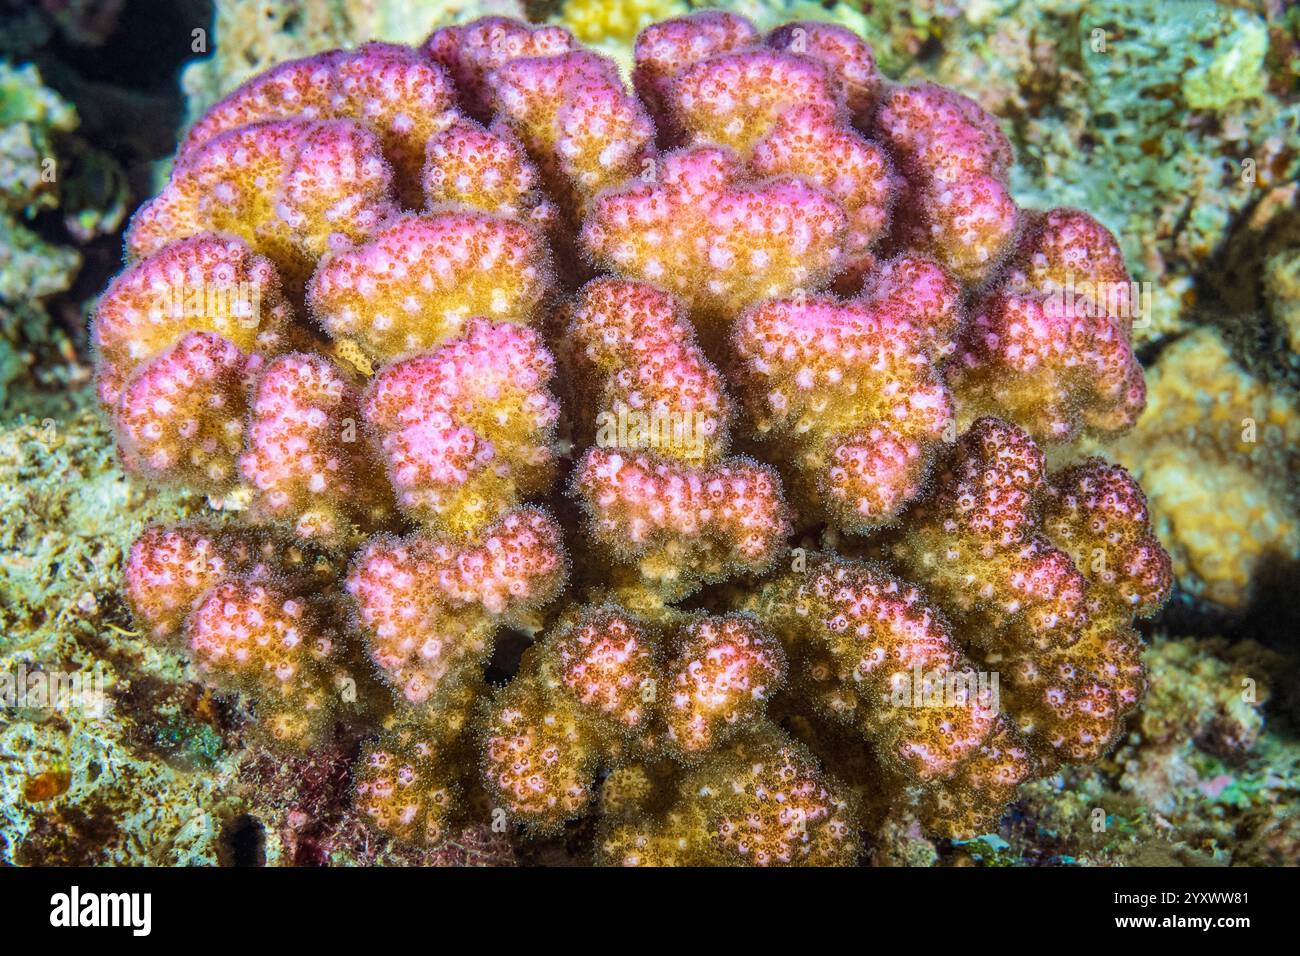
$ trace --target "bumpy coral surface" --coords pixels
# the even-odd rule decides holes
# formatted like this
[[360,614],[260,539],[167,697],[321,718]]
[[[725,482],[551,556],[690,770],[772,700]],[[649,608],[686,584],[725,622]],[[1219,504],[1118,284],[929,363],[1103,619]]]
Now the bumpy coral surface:
[[547,288],[546,250],[539,236],[520,223],[487,214],[449,211],[435,215],[402,217],[382,227],[368,242],[336,252],[320,263],[308,291],[308,302],[314,314],[330,335],[353,338],[371,358],[380,362],[425,351],[459,333],[470,319],[477,317],[525,323],[534,319]]
[[592,446],[574,468],[572,486],[585,511],[595,544],[617,564],[633,568],[647,588],[670,600],[680,599],[703,585],[740,573],[767,570],[781,551],[790,524],[778,477],[769,466],[743,456],[725,456],[730,411],[717,371],[697,345],[682,304],[650,284],[598,279],[577,294],[568,331],[574,366],[589,391],[609,401],[596,417],[604,419]]
[[1026,214],[1022,236],[1011,263],[993,291],[978,306],[963,341],[956,383],[971,395],[972,404],[1020,422],[1038,438],[1049,441],[1073,438],[1082,428],[1102,435],[1125,431],[1133,425],[1145,404],[1143,376],[1129,340],[1138,289],[1131,281],[1114,236],[1084,212],[1057,209],[1045,214]]
[[[269,746],[295,749],[372,734],[351,773],[356,816],[394,841],[435,848],[466,824],[541,840],[570,829],[598,862],[636,865],[855,864],[875,827],[920,825],[927,833],[969,837],[993,826],[1021,783],[1060,764],[1096,760],[1115,740],[1144,687],[1134,618],[1154,614],[1169,590],[1169,561],[1151,535],[1143,493],[1124,470],[1092,458],[1047,475],[1040,443],[1124,431],[1145,399],[1123,303],[1106,294],[1129,278],[1113,238],[1084,212],[1018,210],[1005,185],[1014,157],[995,119],[956,91],[885,81],[865,40],[838,25],[792,22],[764,36],[742,16],[709,12],[649,26],[636,39],[633,84],[564,29],[492,17],[438,30],[419,48],[374,43],[285,63],[251,79],[194,124],[163,192],[138,213],[127,236],[128,267],[101,300],[95,323],[100,399],[130,470],[218,496],[230,520],[148,528],[129,555],[125,590],[143,631],[186,654],[201,681],[245,697]],[[790,551],[795,533],[818,534],[840,554]]]
[[974,630],[972,641],[1005,668],[1009,705],[1021,730],[1043,745],[1049,762],[1097,759],[1116,740],[1123,716],[1136,705],[1144,689],[1139,637],[1130,624],[1134,616],[1150,616],[1166,601],[1172,582],[1169,558],[1151,533],[1145,498],[1136,483],[1123,469],[1092,459],[1048,477],[1040,453],[1024,431],[994,419],[981,419],[964,435],[937,481],[935,498],[922,504],[895,535],[889,551],[905,574],[921,583],[958,625]]
[[955,411],[940,365],[956,346],[952,338],[962,319],[959,286],[933,262],[910,254],[882,264],[869,295],[846,303],[827,297],[803,300],[773,299],[746,312],[735,326],[734,341],[743,393],[754,403],[749,410],[759,436],[770,435],[776,456],[789,463],[795,475],[794,492],[802,511],[814,515],[828,514],[837,526],[861,532],[892,520],[919,492],[934,450],[950,430]]
[[785,680],[786,664],[782,644],[749,615],[684,616],[659,626],[611,604],[576,609],[565,623],[528,653],[519,676],[493,701],[484,730],[484,773],[490,795],[531,830],[545,832],[582,813],[595,799],[600,767],[619,764],[606,782],[606,821],[598,840],[597,859],[623,865],[831,864],[851,862],[859,851],[850,798],[840,783],[822,772],[810,754],[764,718],[767,703]]
[[169,529],[152,526],[133,545],[125,569],[127,596],[138,618],[149,625],[155,637],[177,638],[184,644],[200,673],[218,687],[243,691],[257,700],[259,727],[275,742],[302,749],[324,741],[332,728],[342,686],[351,681],[353,701],[357,682],[350,664],[350,650],[338,640],[340,609],[335,598],[295,556],[277,555],[267,539],[247,531],[191,524]]
[[291,524],[297,538],[335,543],[347,535],[353,527],[368,528],[381,525],[390,507],[388,496],[376,476],[373,461],[356,429],[359,403],[358,389],[338,367],[319,355],[294,353],[279,357],[268,366],[252,395],[247,441],[248,451],[239,458],[240,472],[254,490],[252,510],[270,520]]
[[402,539],[383,537],[372,539],[356,556],[346,584],[357,610],[356,624],[376,665],[404,700],[435,707],[463,682],[478,677],[490,653],[492,636],[504,617],[549,602],[562,585],[565,571],[560,530],[541,510],[526,508],[510,511],[467,540],[416,534]]
[[402,509],[427,527],[467,534],[496,517],[498,511],[549,487],[554,476],[554,425],[560,410],[546,388],[552,375],[554,361],[533,329],[474,320],[464,337],[446,343],[431,353],[392,364],[376,375],[367,392],[362,414],[378,434],[389,477]]

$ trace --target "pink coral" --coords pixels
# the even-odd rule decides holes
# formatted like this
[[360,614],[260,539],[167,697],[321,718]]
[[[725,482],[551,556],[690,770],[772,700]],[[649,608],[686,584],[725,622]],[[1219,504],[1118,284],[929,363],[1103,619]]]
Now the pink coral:
[[1006,174],[1012,158],[1011,146],[993,118],[970,99],[931,83],[910,87],[894,87],[884,93],[875,121],[875,129],[909,180],[901,203],[906,240],[936,256],[942,264],[964,281],[979,282],[995,269],[1008,249],[1016,227],[1016,207],[1007,190]]
[[432,353],[386,366],[374,379],[366,393],[363,413],[367,422],[377,430],[390,479],[401,507],[429,528],[461,534],[472,532],[523,499],[547,490],[555,474],[554,426],[560,410],[547,389],[555,363],[535,332],[525,327],[474,320],[463,337],[446,343]]
[[679,634],[677,656],[669,663],[664,717],[666,743],[671,751],[684,755],[697,755],[714,749],[759,717],[771,696],[786,682],[786,660],[780,645],[753,618],[737,615],[718,618],[700,618],[690,622]]
[[346,585],[357,607],[357,623],[373,660],[401,696],[408,701],[433,707],[454,697],[454,692],[466,681],[478,676],[490,653],[495,632],[508,618],[549,602],[562,587],[566,571],[561,533],[552,519],[537,509],[524,508],[506,513],[468,541],[419,535],[403,539],[375,538],[355,557]]
[[112,281],[97,304],[90,338],[97,353],[97,392],[102,405],[111,412],[116,409],[126,382],[135,370],[165,352],[190,332],[211,332],[224,338],[246,353],[269,355],[282,348],[290,314],[274,265],[234,238],[204,235],[174,243],[130,267]]
[[[908,786],[920,783],[934,790],[957,785],[968,768],[992,757],[991,742],[1011,727],[1000,714],[995,688],[980,685],[973,664],[942,617],[916,589],[876,566],[837,559],[817,560],[806,574],[788,574],[774,580],[750,602],[754,611],[770,628],[784,635],[794,663],[795,679],[825,720],[851,727],[871,741],[888,779]],[[1022,743],[1001,798],[1005,800],[1036,766]],[[968,824],[934,819],[925,823],[960,831]],[[968,819],[979,814],[978,806],[998,807],[996,798],[969,808]]]
[[560,684],[578,703],[622,732],[642,732],[653,716],[651,689],[658,679],[661,653],[649,626],[616,607],[606,606],[587,611],[568,629],[554,638],[552,651]]
[[550,187],[575,217],[580,216],[594,195],[641,172],[654,138],[654,127],[642,104],[625,90],[616,66],[610,60],[582,51],[547,57],[514,59],[494,70],[490,78],[497,110],[538,160]]
[[[569,310],[566,341],[572,343],[569,358],[577,382],[573,384],[585,394],[599,397],[595,405],[584,407],[575,402],[575,412],[584,426],[583,441],[654,448],[661,455],[691,461],[715,460],[725,452],[733,411],[720,373],[700,349],[681,302],[652,285],[598,278],[579,290]],[[620,425],[626,434],[619,440]]]
[[524,224],[476,212],[445,212],[427,216],[404,216],[388,223],[367,242],[323,257],[308,287],[307,302],[315,317],[333,337],[350,337],[374,360],[385,361],[425,351],[459,334],[472,317],[527,323],[536,317],[551,282],[546,245],[539,235]]
[[829,71],[836,83],[853,122],[860,125],[867,124],[883,83],[876,66],[874,54],[869,44],[844,26],[820,22],[798,22],[784,25],[772,30],[765,42],[774,49],[811,57],[821,62]]
[[572,309],[569,331],[574,350],[573,364],[588,388],[610,401],[595,440],[574,471],[571,488],[582,504],[594,539],[616,560],[632,567],[649,590],[677,599],[709,583],[738,573],[766,570],[783,551],[790,524],[779,480],[770,467],[740,456],[725,457],[729,411],[717,372],[694,341],[682,305],[665,293],[646,284],[599,280],[582,289]]
[[711,144],[728,147],[747,161],[758,141],[769,132],[777,120],[794,106],[833,110],[837,107],[836,92],[824,66],[811,58],[793,56],[759,46],[718,55],[689,66],[677,75],[670,90],[668,107],[686,130],[690,145]]
[[125,596],[135,615],[155,638],[175,638],[198,597],[233,573],[250,570],[262,555],[257,540],[250,535],[195,522],[172,527],[150,526],[133,543],[125,561],[124,574]]
[[557,211],[542,190],[538,173],[517,139],[498,123],[489,130],[468,119],[460,119],[429,140],[422,174],[426,204],[431,212],[441,206],[462,205],[506,218],[527,222],[545,233],[554,227]]
[[785,549],[785,539],[791,527],[780,494],[780,481],[770,467],[745,458],[702,469],[675,464],[652,456],[592,448],[575,471],[574,486],[587,509],[594,538],[619,558],[635,562],[644,579],[678,597],[737,573],[766,571]]
[[126,239],[128,253],[135,259],[152,254],[171,242],[209,232],[231,233],[274,262],[288,284],[297,289],[310,274],[317,259],[331,246],[369,236],[394,210],[391,173],[377,136],[366,127],[348,120],[316,121],[293,119],[234,128],[205,142],[176,164],[171,177],[159,195],[140,208],[131,222]]
[[1145,685],[1133,617],[1148,616],[1164,603],[1173,581],[1169,558],[1151,534],[1144,495],[1124,469],[1093,460],[1048,477],[1042,453],[1023,430],[994,419],[980,419],[962,439],[937,480],[936,494],[910,514],[889,548],[902,572],[924,584],[937,603],[963,627],[977,634],[981,654],[993,655],[1007,671],[1012,707],[1020,711],[1020,727],[1040,743],[1052,761],[1094,760],[1114,742],[1123,716],[1138,702]]
[[1084,212],[1058,208],[1043,214],[1026,214],[1024,232],[1013,257],[994,289],[977,305],[955,369],[954,382],[975,407],[1016,420],[1041,440],[1060,441],[1075,438],[1082,430],[1106,435],[1130,429],[1145,405],[1145,382],[1129,338],[1134,310],[1141,308],[1117,243],[1108,230]]
[[444,66],[453,76],[464,107],[473,115],[481,119],[490,118],[493,108],[493,90],[489,78],[493,70],[514,59],[559,55],[576,49],[577,45],[572,35],[562,28],[553,26],[535,26],[506,17],[487,16],[466,24],[443,27],[433,31],[422,48],[430,58]]
[[354,533],[383,525],[391,504],[359,426],[359,390],[340,369],[319,355],[295,353],[279,357],[266,368],[253,392],[246,451],[239,459],[239,471],[254,489],[252,508],[262,518],[290,525],[298,538],[338,545]]
[[[515,680],[495,697],[486,715],[484,769],[488,790],[510,816],[538,832],[554,831],[566,820],[578,815],[595,797],[599,768],[615,762],[653,775],[677,776],[672,769],[648,770],[649,766],[665,760],[677,768],[696,766],[723,753],[726,746],[748,736],[775,734],[765,717],[768,702],[785,681],[785,658],[778,641],[751,616],[735,614],[725,616],[673,615],[663,624],[644,619],[615,604],[573,608],[553,631],[527,653]],[[809,775],[822,783],[814,768]]]
[[183,161],[224,131],[269,121],[302,117],[317,119],[360,119],[380,137],[384,154],[396,172],[399,193],[408,204],[418,205],[420,174],[427,141],[455,120],[455,91],[447,72],[406,46],[370,42],[354,50],[329,52],[281,64],[256,76],[211,107],[190,130],[179,151]]
[[869,296],[844,302],[822,297],[804,300],[772,299],[744,313],[734,329],[734,349],[739,361],[738,379],[759,436],[772,436],[775,456],[789,463],[801,512],[828,513],[837,527],[863,532],[893,520],[920,492],[932,456],[950,428],[955,409],[942,374],[941,360],[956,347],[952,337],[961,322],[960,287],[933,262],[911,255],[886,263]]
[[200,672],[222,687],[249,691],[258,698],[260,725],[277,741],[303,748],[321,740],[331,724],[333,706],[340,696],[333,678],[343,675],[336,638],[325,619],[326,612],[314,602],[275,582],[238,574],[219,583],[198,602],[185,626],[186,641]]
[[709,10],[689,16],[650,25],[638,35],[635,45],[635,69],[633,78],[636,89],[661,124],[668,122],[671,112],[669,103],[675,78],[688,67],[710,56],[749,46],[759,39],[754,26],[742,16],[718,10]]
[[836,121],[834,110],[826,106],[806,105],[784,110],[772,125],[770,130],[755,146],[751,162],[755,172],[766,175],[797,174],[821,187],[842,206],[849,222],[845,245],[844,273],[836,283],[849,291],[856,290],[877,263],[873,249],[887,232],[896,184],[891,162],[884,148]]
[[843,266],[848,225],[846,213],[833,199],[799,177],[756,179],[745,175],[744,168],[729,151],[708,146],[667,154],[655,181],[634,183],[598,197],[583,228],[583,241],[599,262],[628,277],[663,286],[683,298],[691,308],[723,324],[748,305],[768,297],[826,285]]
[[[370,734],[354,772],[356,812],[389,839],[434,846],[472,817],[503,813],[525,834],[549,833],[590,812],[597,861],[630,864],[842,864],[861,856],[863,830],[900,815],[951,837],[991,828],[1022,780],[1064,762],[1096,760],[1115,740],[1145,685],[1135,618],[1156,613],[1169,591],[1169,561],[1151,534],[1142,492],[1125,472],[1094,459],[1048,475],[1040,442],[1125,430],[1143,407],[1141,370],[1131,350],[1132,286],[1114,238],[1083,212],[1018,210],[1006,188],[1013,153],[996,120],[958,92],[883,80],[868,43],[838,25],[792,22],[763,37],[744,17],[712,10],[647,28],[637,39],[631,88],[611,60],[581,48],[567,30],[490,17],[437,30],[420,49],[374,43],[285,63],[243,85],[193,124],[165,188],[136,215],[127,236],[128,266],[103,295],[94,322],[98,393],[128,470],[220,496],[237,518],[146,530],[126,560],[126,597],[143,631],[183,646],[199,680],[243,698],[259,732],[288,747]],[[795,533],[877,561],[791,550]],[[537,635],[508,685],[492,688],[522,638]],[[381,678],[354,707],[343,703],[374,669]],[[933,687],[969,689],[929,707]],[[978,682],[1001,675],[1004,695]]]
[[157,357],[126,384],[117,418],[120,457],[129,469],[144,475],[180,481],[194,486],[222,492],[233,484],[236,472],[236,458],[244,443],[246,400],[249,384],[259,359],[245,355],[232,342],[210,332],[190,332],[168,351]]

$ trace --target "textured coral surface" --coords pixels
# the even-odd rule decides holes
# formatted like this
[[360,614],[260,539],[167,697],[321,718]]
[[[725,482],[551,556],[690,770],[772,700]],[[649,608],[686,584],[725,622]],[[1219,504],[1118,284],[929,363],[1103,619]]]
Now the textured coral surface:
[[632,82],[563,28],[492,17],[436,30],[420,47],[373,43],[281,64],[248,80],[194,123],[162,192],[138,212],[126,236],[127,267],[101,298],[94,323],[100,404],[116,428],[121,465],[134,475],[203,493],[233,516],[146,530],[126,559],[126,595],[142,631],[187,657],[202,682],[248,707],[248,737],[288,760],[337,761],[352,780],[354,817],[403,846],[435,850],[466,827],[489,826],[524,848],[564,832],[580,834],[593,861],[637,865],[853,865],[892,827],[963,840],[990,830],[1027,780],[1107,754],[1146,690],[1136,618],[1154,615],[1170,591],[1170,561],[1152,535],[1143,491],[1125,470],[1093,457],[1049,472],[1044,449],[1129,429],[1146,400],[1125,299],[1130,279],[1115,237],[1082,210],[1021,210],[1010,197],[1011,146],[995,118],[957,90],[885,81],[866,42],[842,26],[795,21],[765,35],[737,14],[707,12],[647,27],[635,41]]

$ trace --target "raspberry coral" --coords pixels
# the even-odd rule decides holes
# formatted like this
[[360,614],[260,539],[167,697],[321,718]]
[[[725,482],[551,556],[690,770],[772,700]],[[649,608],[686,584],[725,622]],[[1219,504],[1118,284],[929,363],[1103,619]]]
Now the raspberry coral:
[[1103,434],[1122,432],[1134,425],[1145,404],[1144,379],[1129,340],[1136,295],[1115,238],[1093,218],[1078,210],[1058,209],[1043,214],[1026,214],[1023,235],[1013,257],[991,293],[976,307],[955,368],[955,386],[968,396],[973,406],[1016,420],[1042,441],[1072,440],[1082,430]]
[[707,146],[665,154],[655,180],[635,183],[598,197],[583,227],[582,239],[597,261],[626,276],[662,286],[683,298],[690,307],[722,323],[756,300],[826,285],[841,267],[848,227],[846,212],[828,196],[801,178],[746,179],[743,165],[727,150]]
[[257,360],[241,352],[233,343],[213,333],[190,332],[126,383],[117,417],[119,454],[126,467],[143,475],[172,479],[198,487],[224,489],[234,481],[237,455],[244,442],[247,391]]
[[1015,234],[1017,210],[1006,185],[1006,173],[1012,159],[1011,146],[993,119],[969,98],[930,83],[912,87],[895,87],[883,92],[875,121],[876,133],[889,148],[909,182],[900,201],[906,241],[936,256],[942,264],[964,281],[977,282],[988,276],[1003,258]]
[[971,669],[941,616],[911,587],[872,565],[830,560],[819,562],[808,572],[790,574],[770,583],[756,599],[759,616],[786,637],[798,659],[802,693],[832,719],[853,726],[874,743],[882,761],[911,778],[925,780],[952,775],[956,767],[975,754],[996,726],[997,710],[991,698],[977,694],[945,707],[892,713],[883,704],[891,699],[896,688],[911,680],[914,667],[942,681]]
[[801,514],[827,513],[837,527],[862,532],[893,520],[919,492],[934,451],[945,438],[955,410],[942,373],[941,360],[956,347],[952,337],[961,322],[960,287],[935,264],[917,256],[904,256],[883,265],[869,296],[843,302],[825,297],[804,300],[772,299],[746,312],[735,325],[733,344],[738,363],[738,380],[758,436],[771,436],[774,455],[792,466],[794,495]]
[[905,574],[924,585],[938,604],[968,633],[982,655],[1001,661],[1009,682],[1009,701],[1021,729],[1039,744],[1049,762],[1084,762],[1096,759],[1116,740],[1122,717],[1136,705],[1145,686],[1134,617],[1150,616],[1166,601],[1173,582],[1169,558],[1151,533],[1145,497],[1125,470],[1093,459],[1047,477],[1041,452],[1023,430],[994,419],[982,419],[963,437],[937,480],[936,494],[911,513],[888,550]]
[[690,757],[712,750],[740,728],[760,717],[766,701],[785,680],[785,659],[780,646],[751,619],[737,616],[726,618],[702,618],[691,622],[679,635],[679,651],[667,668],[665,742],[670,751]]
[[252,569],[260,557],[256,540],[247,535],[197,522],[168,528],[153,526],[147,528],[133,544],[126,559],[124,570],[125,596],[135,615],[155,638],[170,639],[179,637],[181,627],[198,597],[231,575]]
[[[553,632],[527,653],[519,675],[491,702],[484,730],[484,773],[490,796],[512,817],[535,831],[548,832],[581,813],[595,799],[600,766],[623,761],[669,761],[673,767],[688,768],[717,756],[729,741],[767,726],[763,718],[768,700],[785,680],[785,658],[779,643],[751,617],[674,615],[670,622],[656,623],[610,604],[572,609]],[[661,774],[679,774],[661,763]]]
[[702,469],[680,465],[645,454],[625,454],[596,447],[588,451],[574,477],[574,485],[586,508],[593,538],[617,560],[634,563],[645,581],[677,600],[704,584],[719,581],[738,573],[766,571],[784,550],[789,525],[778,479],[770,467],[745,459]]
[[261,518],[290,525],[298,538],[337,545],[350,536],[354,528],[365,530],[383,526],[391,505],[363,436],[358,433],[359,391],[340,369],[320,355],[293,353],[276,358],[266,369],[253,392],[247,438],[248,449],[239,459],[240,472],[253,488],[252,511]]
[[684,127],[691,145],[711,144],[728,147],[747,161],[757,143],[793,106],[822,108],[832,112],[836,107],[836,93],[824,66],[812,58],[793,56],[759,46],[713,56],[683,69],[673,80],[666,105]]
[[401,507],[428,528],[459,534],[470,533],[522,499],[546,490],[555,474],[554,427],[560,410],[547,390],[554,362],[533,329],[474,320],[463,337],[445,343],[434,352],[387,366],[372,381],[365,396],[363,415],[378,433],[389,476]]
[[[583,442],[651,447],[667,457],[703,462],[719,459],[726,450],[733,411],[720,373],[701,351],[680,302],[652,285],[598,278],[580,289],[568,312],[569,323],[565,333],[573,375],[575,416],[580,419]],[[594,406],[578,405],[577,392],[598,397]],[[631,433],[619,438],[619,429]]]
[[273,265],[233,238],[204,235],[174,243],[129,268],[112,282],[97,305],[91,336],[97,352],[97,394],[116,426],[121,456],[127,469],[158,478],[189,483],[210,491],[223,491],[235,480],[235,460],[243,441],[248,387],[267,357],[285,347],[291,314]]
[[[1143,407],[1142,373],[1129,344],[1128,274],[1113,237],[1083,212],[1018,210],[1007,189],[1012,152],[995,119],[955,91],[883,80],[868,44],[840,26],[792,22],[764,37],[743,17],[714,10],[647,27],[637,39],[631,89],[612,60],[583,49],[566,30],[491,17],[438,30],[418,49],[375,43],[283,64],[247,82],[194,124],[164,189],[136,215],[127,237],[128,264],[96,309],[97,389],[128,470],[221,497],[233,520],[146,529],[126,560],[125,595],[143,631],[185,652],[199,679],[246,702],[258,731],[285,748],[367,737],[352,773],[356,813],[387,839],[436,847],[467,819],[542,840],[566,830],[597,862],[639,865],[853,864],[878,826],[967,838],[994,826],[1022,780],[1105,753],[1144,691],[1136,618],[1155,614],[1169,591],[1169,561],[1151,534],[1143,493],[1124,470],[1090,458],[1048,475],[1039,443],[1124,431]],[[790,552],[796,529],[835,551]]]
[[125,569],[126,593],[133,610],[154,637],[181,643],[203,679],[221,690],[244,692],[254,700],[259,730],[276,743],[300,750],[322,742],[334,728],[345,694],[355,704],[359,676],[347,644],[339,641],[341,616],[336,593],[322,584],[301,553],[278,554],[273,540],[244,530],[193,523],[172,528],[150,526],[132,546]]
[[337,639],[326,622],[329,611],[316,607],[314,602],[276,583],[238,574],[215,586],[195,607],[185,626],[188,647],[201,673],[219,686],[246,691],[257,698],[259,725],[276,740],[304,747],[321,739],[330,727],[332,701],[338,693],[332,681],[339,672]]
[[383,154],[396,174],[399,194],[407,205],[417,205],[426,143],[455,120],[455,90],[446,71],[409,48],[388,43],[367,43],[352,51],[337,50],[281,64],[251,79],[213,106],[191,128],[178,153],[183,162],[225,131],[270,121],[303,117],[322,120],[349,119],[360,121],[380,137]]
[[403,842],[434,847],[445,842],[451,822],[466,803],[463,767],[472,760],[465,747],[463,734],[470,702],[480,689],[470,684],[462,689],[457,705],[444,710],[437,721],[414,713],[395,717],[382,733],[365,747],[354,771],[355,804],[358,812],[377,830]]
[[490,653],[492,637],[503,621],[550,601],[562,586],[566,570],[561,534],[554,521],[538,509],[524,508],[508,512],[467,540],[416,535],[404,539],[374,538],[357,554],[346,582],[357,610],[356,624],[377,667],[404,700],[433,709],[452,698],[463,683],[478,677]]
[[553,228],[557,214],[555,207],[542,191],[539,174],[516,139],[498,123],[489,130],[468,119],[460,119],[429,140],[422,174],[426,206],[432,211],[444,206],[461,205],[506,218],[526,222],[545,232]]
[[237,127],[218,135],[178,161],[165,188],[134,215],[126,238],[127,252],[133,259],[147,256],[173,241],[209,232],[230,233],[244,240],[253,250],[273,261],[288,284],[296,288],[311,274],[316,259],[333,245],[361,239],[372,233],[393,210],[391,175],[378,138],[366,127],[347,120],[315,121],[295,119]]
[[222,336],[244,352],[271,356],[283,343],[290,314],[275,268],[268,259],[253,254],[244,244],[232,238],[204,235],[174,243],[129,268],[112,281],[97,303],[91,336],[97,355],[97,393],[104,408],[115,410],[126,382],[136,370],[192,332],[207,332]]
[[443,27],[432,32],[422,50],[433,60],[443,65],[454,78],[461,104],[472,115],[484,120],[492,117],[494,89],[490,79],[492,71],[513,59],[553,56],[566,53],[578,47],[568,30],[553,26],[535,26],[506,17],[487,16],[466,24]]
[[873,248],[886,235],[897,183],[887,152],[882,147],[836,121],[835,110],[825,105],[803,105],[783,111],[755,147],[750,162],[756,173],[769,176],[796,175],[819,186],[841,205],[846,215],[848,230],[845,239],[843,273],[837,279],[837,285],[852,292],[877,263]]
[[307,289],[307,305],[326,331],[336,338],[351,338],[372,360],[387,361],[425,351],[459,334],[474,316],[526,324],[536,317],[550,284],[547,250],[541,237],[524,224],[476,212],[447,212],[426,216],[406,215],[388,223],[367,242],[323,257]]
[[819,61],[826,68],[837,85],[854,124],[866,126],[882,86],[882,78],[877,69],[874,53],[867,42],[845,27],[836,24],[820,22],[789,23],[774,29],[766,39],[768,45],[777,50],[809,56]]
[[855,805],[836,780],[825,776],[808,750],[769,724],[725,748],[713,761],[685,774],[669,790],[660,811],[628,810],[629,821],[611,821],[598,836],[598,862],[628,866],[845,866],[854,863],[862,849],[854,829]]
[[[743,457],[723,458],[729,412],[717,372],[695,343],[682,306],[665,293],[646,284],[598,280],[581,290],[574,305],[568,332],[574,347],[573,365],[591,389],[613,402],[603,412],[607,422],[575,469],[571,488],[583,506],[593,538],[616,562],[633,567],[646,586],[668,600],[677,600],[704,585],[738,573],[765,571],[783,551],[790,522],[778,479],[770,467]],[[628,420],[627,428],[609,427],[621,414]]]
[[497,68],[489,77],[496,107],[503,121],[511,126],[538,162],[551,188],[575,217],[581,215],[588,201],[601,190],[620,183],[641,171],[643,162],[654,136],[654,127],[640,102],[626,92],[615,63],[589,52],[571,52],[559,56],[515,59]]

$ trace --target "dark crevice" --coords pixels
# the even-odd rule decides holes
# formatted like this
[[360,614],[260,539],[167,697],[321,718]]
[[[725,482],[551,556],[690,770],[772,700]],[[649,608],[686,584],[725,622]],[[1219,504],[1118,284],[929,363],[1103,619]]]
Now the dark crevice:
[[223,826],[218,839],[218,859],[221,866],[236,867],[257,867],[266,865],[265,827],[258,819],[250,814],[242,814],[227,821]]

